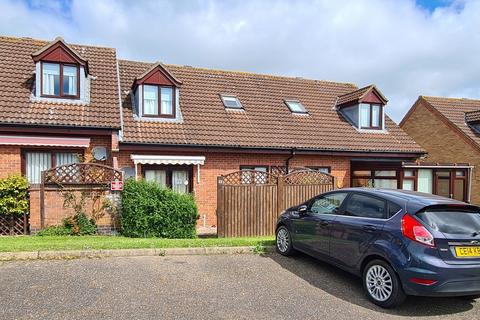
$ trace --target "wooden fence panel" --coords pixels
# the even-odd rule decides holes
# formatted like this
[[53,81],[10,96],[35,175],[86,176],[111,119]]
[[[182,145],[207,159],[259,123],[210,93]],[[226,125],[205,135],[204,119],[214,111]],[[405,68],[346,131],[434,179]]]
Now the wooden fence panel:
[[292,206],[297,205],[317,195],[334,189],[334,180],[332,176],[314,171],[300,171],[284,176],[275,176],[268,173],[256,171],[239,171],[226,176],[219,177],[217,187],[217,233],[219,237],[262,236],[274,235],[276,221],[280,212]]

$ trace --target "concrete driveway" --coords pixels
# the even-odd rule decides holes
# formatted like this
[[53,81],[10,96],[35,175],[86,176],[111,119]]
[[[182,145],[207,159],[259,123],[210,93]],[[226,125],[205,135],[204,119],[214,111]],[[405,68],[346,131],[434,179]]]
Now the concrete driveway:
[[0,265],[0,319],[214,319],[394,319],[398,318],[459,319],[477,319],[480,312],[480,302],[451,299],[410,298],[400,309],[385,311],[370,304],[364,297],[359,279],[304,255],[288,258],[274,254],[264,255],[238,255],[157,257],[143,257],[50,261],[8,262]]

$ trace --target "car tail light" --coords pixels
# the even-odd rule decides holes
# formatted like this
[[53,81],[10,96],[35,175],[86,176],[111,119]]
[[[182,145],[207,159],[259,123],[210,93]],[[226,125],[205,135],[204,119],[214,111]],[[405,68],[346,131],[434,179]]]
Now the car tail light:
[[410,281],[414,283],[428,286],[432,285],[438,282],[437,280],[425,279],[415,278],[411,278]]
[[406,237],[412,240],[428,246],[434,247],[435,245],[433,236],[422,224],[409,214],[405,214],[402,219],[402,234]]

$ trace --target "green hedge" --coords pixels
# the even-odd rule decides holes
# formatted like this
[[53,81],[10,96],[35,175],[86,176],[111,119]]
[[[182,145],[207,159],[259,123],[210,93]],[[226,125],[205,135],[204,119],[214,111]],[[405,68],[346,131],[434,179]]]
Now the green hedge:
[[26,178],[19,175],[12,175],[0,180],[0,216],[21,216],[25,213],[28,213],[28,208],[29,204],[28,197],[28,190],[29,186],[28,182]]
[[199,218],[197,206],[192,195],[176,193],[170,189],[162,188],[156,183],[143,180],[136,181],[132,179],[128,179],[125,184],[122,196],[121,233],[126,236],[133,237],[151,237],[174,238],[192,238],[196,236],[196,220]]

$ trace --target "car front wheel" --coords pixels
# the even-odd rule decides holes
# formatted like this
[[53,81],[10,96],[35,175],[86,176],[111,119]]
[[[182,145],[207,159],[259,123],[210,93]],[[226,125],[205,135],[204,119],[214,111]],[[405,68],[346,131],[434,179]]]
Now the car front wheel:
[[294,253],[294,250],[292,246],[292,239],[289,230],[285,226],[281,226],[277,229],[276,234],[276,248],[277,252],[285,256],[288,256]]
[[381,260],[372,260],[365,268],[363,274],[363,281],[364,289],[370,301],[383,308],[392,308],[401,304],[405,300],[406,296],[402,288],[399,278],[389,264]]

